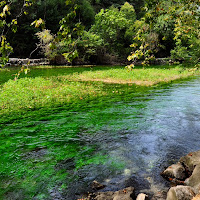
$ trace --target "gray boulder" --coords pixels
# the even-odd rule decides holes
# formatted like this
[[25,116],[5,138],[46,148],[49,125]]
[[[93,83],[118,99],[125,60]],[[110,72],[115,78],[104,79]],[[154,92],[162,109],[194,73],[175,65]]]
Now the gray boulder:
[[189,186],[184,186],[180,185],[175,187],[170,188],[170,189],[167,194],[167,199],[165,200],[191,200],[195,195],[193,188]]
[[9,58],[9,62],[5,65],[10,66],[14,66],[23,65],[27,65],[27,64],[31,66],[38,65],[44,65],[49,64],[49,60],[45,58],[37,59],[33,59],[25,58],[27,59],[13,58]]
[[18,64],[19,59],[17,58],[9,58],[9,62],[12,64]]

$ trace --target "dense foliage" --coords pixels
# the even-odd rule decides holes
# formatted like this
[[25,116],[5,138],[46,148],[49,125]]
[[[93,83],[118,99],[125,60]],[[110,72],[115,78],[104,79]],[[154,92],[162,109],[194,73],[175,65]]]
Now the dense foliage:
[[133,6],[126,2],[126,3],[119,8],[113,7],[113,6],[108,9],[101,9],[99,13],[95,15],[95,20],[89,31],[85,31],[82,40],[79,44],[79,50],[82,50],[81,54],[85,56],[84,59],[89,59],[90,61],[95,60],[101,62],[103,57],[107,54],[112,55],[119,58],[126,58],[130,51],[130,45],[133,41],[131,36],[134,34],[133,25],[136,19],[135,11]]
[[48,0],[45,1],[41,0],[36,1],[32,0],[19,1],[7,0],[1,0],[0,5],[1,10],[0,17],[0,39],[1,44],[0,48],[1,64],[5,65],[9,56],[26,57],[41,57],[46,56],[56,64],[61,57],[69,62],[84,63],[110,63],[113,61],[125,61],[128,55],[128,60],[134,64],[137,60],[143,60],[143,65],[148,65],[157,57],[169,57],[174,61],[195,65],[199,63],[200,51],[200,27],[199,23],[200,9],[198,0],[191,0],[187,1],[183,0],[146,0],[142,1],[136,0],[130,0],[127,2],[124,0]]
[[199,23],[200,17],[199,1],[195,0],[186,1],[182,0],[170,1],[161,0],[157,1],[150,1],[146,0],[145,8],[146,12],[143,18],[135,22],[136,32],[135,41],[132,45],[134,52],[127,59],[134,61],[140,59],[144,60],[144,64],[148,65],[155,57],[166,57],[170,56],[175,60],[191,64],[198,64],[200,55],[199,53],[200,45],[200,27]]

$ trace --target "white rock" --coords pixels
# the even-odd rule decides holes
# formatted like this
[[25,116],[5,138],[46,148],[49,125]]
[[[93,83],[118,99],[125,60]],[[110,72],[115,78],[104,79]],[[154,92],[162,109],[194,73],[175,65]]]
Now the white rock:
[[191,200],[195,195],[194,191],[193,191],[192,187],[188,186],[182,186],[181,185],[174,187],[170,188],[170,189],[167,194],[167,199],[165,200]]
[[148,196],[146,194],[142,193],[141,193],[137,196],[136,200],[147,200],[148,198]]

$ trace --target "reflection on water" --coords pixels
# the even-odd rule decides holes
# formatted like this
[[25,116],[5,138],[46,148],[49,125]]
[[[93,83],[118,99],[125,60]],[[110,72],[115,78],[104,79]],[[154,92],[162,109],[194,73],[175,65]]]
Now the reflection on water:
[[0,194],[3,199],[67,199],[72,200],[77,198],[80,194],[90,190],[90,185],[93,180],[97,180],[107,185],[104,191],[109,190],[117,190],[127,186],[135,186],[137,192],[142,191],[150,194],[160,190],[166,189],[167,184],[159,174],[168,165],[175,162],[182,156],[190,151],[194,151],[199,149],[199,143],[198,139],[200,134],[200,108],[199,104],[200,94],[200,78],[179,83],[152,89],[144,92],[127,86],[122,86],[120,90],[127,90],[126,96],[117,95],[114,100],[108,99],[99,99],[100,104],[89,103],[79,110],[71,110],[63,108],[61,111],[47,116],[39,116],[19,121],[18,123],[8,124],[2,127],[0,145],[1,161],[0,165],[1,169],[1,190]]

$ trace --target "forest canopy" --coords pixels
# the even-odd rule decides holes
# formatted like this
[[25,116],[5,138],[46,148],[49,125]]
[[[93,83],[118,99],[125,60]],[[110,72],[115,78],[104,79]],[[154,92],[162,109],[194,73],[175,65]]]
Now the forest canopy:
[[0,40],[1,44],[0,49],[1,65],[4,66],[8,60],[8,57],[18,57],[22,58],[31,57],[47,57],[54,63],[58,62],[56,58],[61,56],[69,63],[73,62],[99,64],[112,62],[112,60],[121,61],[126,61],[128,56],[129,62],[135,64],[137,60],[142,60],[144,65],[148,65],[156,58],[162,58],[167,57],[175,61],[183,63],[197,65],[200,57],[200,25],[199,21],[200,13],[200,4],[199,0],[134,0],[127,1],[123,0],[40,0],[26,0],[22,1],[18,0],[0,0]]

